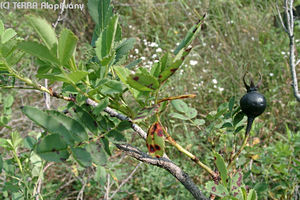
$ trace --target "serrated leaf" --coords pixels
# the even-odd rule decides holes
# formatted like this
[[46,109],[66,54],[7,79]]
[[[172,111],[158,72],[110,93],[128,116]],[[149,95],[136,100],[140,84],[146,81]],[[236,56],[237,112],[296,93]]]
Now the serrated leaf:
[[38,141],[34,138],[30,136],[26,136],[24,139],[24,146],[29,149],[31,150],[35,147],[34,146],[37,142]]
[[251,189],[248,194],[247,199],[248,200],[257,200],[257,194],[255,190],[253,189]]
[[4,26],[4,25],[1,19],[0,21],[0,37],[3,33],[5,29]]
[[229,101],[228,106],[229,111],[232,112],[235,101],[235,96],[232,96]]
[[110,130],[112,131],[108,131],[110,132],[106,135],[109,140],[114,143],[126,142],[126,138],[124,137],[122,133],[116,130]]
[[45,46],[36,42],[26,41],[19,43],[18,48],[19,48],[24,51],[42,60],[43,60],[47,61],[51,63],[58,64],[57,58],[53,57],[49,49]]
[[234,128],[240,121],[242,121],[244,117],[244,113],[241,111],[235,115],[233,121]]
[[164,132],[163,128],[160,124],[159,122],[156,122],[152,124],[149,129],[148,132],[146,140],[146,144],[149,154],[153,157],[159,158],[162,157],[165,151],[165,147]]
[[170,113],[169,116],[173,118],[181,119],[182,120],[187,120],[190,118],[182,114],[176,113],[172,112],[174,113]]
[[110,95],[120,93],[122,93],[123,89],[122,85],[120,81],[113,80],[109,80],[109,81],[103,84],[102,86],[101,93],[104,94]]
[[241,193],[243,192],[239,189],[244,186],[243,181],[243,175],[241,171],[237,171],[233,176],[231,179],[230,190],[230,191],[232,195],[233,196],[238,198],[241,199],[243,194]]
[[228,195],[229,195],[229,193],[227,189],[224,185],[220,184],[216,184],[212,181],[210,181],[206,183],[205,186],[206,191],[219,197],[224,197]]
[[179,112],[184,113],[188,112],[189,108],[187,104],[183,101],[178,99],[179,100],[175,100],[171,101],[172,106]]
[[112,51],[115,39],[118,21],[118,16],[115,16],[111,18],[110,22],[107,26],[100,34],[96,42],[96,49],[95,47],[96,54],[100,62],[106,57],[111,54],[111,50]]
[[[3,167],[3,160],[1,154],[0,155],[0,174],[1,174]],[[1,20],[0,22],[1,23]],[[0,25],[1,27],[1,24]]]
[[158,88],[159,87],[159,83],[156,78],[148,74],[136,73],[136,74],[128,76],[127,78],[127,82],[130,86],[139,91],[152,91]]
[[109,100],[110,99],[106,98],[100,101],[96,107],[94,107],[93,112],[93,114],[98,115],[109,105]]
[[110,0],[100,0],[102,1],[96,0],[89,0],[88,3],[88,7],[89,13],[94,21],[99,27],[100,31],[101,32],[107,24],[109,20],[113,13],[112,12],[112,8],[110,5]]
[[90,154],[86,149],[79,147],[75,147],[77,148],[71,148],[72,154],[75,160],[81,165],[85,167],[91,166],[92,162],[92,159]]
[[58,54],[61,65],[69,66],[67,65],[70,63],[68,63],[70,59],[74,53],[76,46],[78,38],[75,36],[73,32],[67,29],[63,29],[60,35],[60,37],[58,43]]
[[98,125],[97,121],[93,118],[91,114],[90,114],[79,106],[75,105],[74,104],[75,108],[75,114],[74,118],[78,121],[82,123],[82,125],[89,129],[93,134],[97,134],[98,130],[98,128],[97,130]]
[[66,75],[66,76],[69,80],[75,84],[77,84],[77,83],[88,75],[88,72],[84,71],[73,71],[75,72],[71,72],[67,74]]
[[51,81],[59,81],[67,83],[71,83],[70,79],[66,77],[62,74],[39,74],[35,76],[38,78],[43,79],[47,79]]
[[58,121],[53,117],[51,115],[36,108],[28,106],[23,106],[25,107],[21,108],[22,112],[30,119],[40,126],[52,133],[56,133],[63,137],[60,139],[63,140],[67,142],[69,144],[73,144],[74,142],[74,138],[73,138],[71,133],[66,129],[61,121]]
[[205,120],[203,119],[197,119],[194,121],[195,125],[200,126],[204,125],[205,124]]
[[193,119],[194,118],[197,116],[197,110],[194,108],[189,108],[187,112],[185,114],[189,119]]
[[61,136],[57,134],[50,134],[52,135],[48,135],[40,140],[37,144],[36,149],[36,153],[43,159],[47,161],[60,162],[64,162],[69,156],[69,154],[67,150],[68,146],[67,145]]
[[221,155],[217,153],[214,153],[214,155],[216,158],[216,165],[218,169],[218,170],[220,173],[221,179],[224,186],[227,187],[227,179],[228,177],[227,172],[227,168],[224,160],[222,156],[221,158]]
[[50,116],[54,118],[58,121],[71,133],[73,138],[77,141],[80,142],[84,141],[88,139],[88,136],[83,126],[77,121],[57,111],[53,110],[47,110],[46,113],[50,115]]
[[29,14],[28,19],[31,25],[35,30],[43,41],[46,46],[49,50],[53,48],[56,44],[57,46],[57,39],[56,34],[53,28],[52,27],[46,20],[36,16],[30,15]]
[[134,47],[135,41],[135,39],[134,38],[130,38],[128,39],[127,39],[120,43],[116,48],[116,55],[115,59],[114,64],[117,64],[122,58],[128,54],[130,50]]
[[4,44],[14,37],[17,33],[13,30],[13,29],[9,28],[7,29],[2,33],[1,38],[1,43]]
[[90,154],[93,162],[98,165],[105,165],[107,162],[107,156],[103,147],[104,146],[94,143],[89,143],[88,145],[87,143],[86,149]]
[[197,33],[200,31],[203,18],[202,20],[200,20],[191,28],[189,30],[184,39],[182,40],[174,51],[174,53],[175,55],[179,53],[182,49],[187,47],[194,39]]

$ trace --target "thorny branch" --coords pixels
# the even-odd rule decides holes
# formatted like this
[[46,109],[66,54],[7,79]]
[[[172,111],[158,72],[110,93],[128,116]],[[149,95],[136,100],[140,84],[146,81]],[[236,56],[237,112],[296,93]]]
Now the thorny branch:
[[296,61],[295,58],[296,49],[295,46],[294,27],[293,5],[294,0],[284,0],[284,6],[287,23],[285,24],[279,11],[278,7],[277,5],[277,10],[279,14],[279,18],[284,29],[288,36],[290,41],[289,48],[290,57],[289,58],[289,62],[292,79],[292,85],[294,93],[294,95],[297,101],[300,102],[300,95],[298,86],[298,82],[296,70],[296,66],[300,63],[300,60]]

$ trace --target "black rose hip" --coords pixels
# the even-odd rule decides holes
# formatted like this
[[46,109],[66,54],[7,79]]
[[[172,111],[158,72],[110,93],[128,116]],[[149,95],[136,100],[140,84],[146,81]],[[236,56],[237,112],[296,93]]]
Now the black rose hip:
[[243,81],[245,86],[247,90],[247,92],[240,100],[240,106],[243,112],[247,115],[248,119],[246,131],[246,135],[247,134],[249,133],[253,122],[255,118],[263,113],[266,107],[266,100],[264,96],[260,93],[257,91],[261,83],[262,79],[261,74],[260,76],[260,80],[257,85],[254,84],[252,79],[249,86],[246,82],[245,77],[247,73],[244,74]]

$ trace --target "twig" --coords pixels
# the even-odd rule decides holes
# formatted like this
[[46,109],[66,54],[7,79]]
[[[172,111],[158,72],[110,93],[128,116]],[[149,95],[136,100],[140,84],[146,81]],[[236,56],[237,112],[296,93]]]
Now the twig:
[[186,189],[192,194],[195,199],[200,200],[208,200],[202,193],[189,176],[179,167],[170,160],[164,157],[160,158],[155,158],[151,157],[145,153],[134,147],[128,144],[115,144],[117,148],[118,148],[123,151],[127,154],[136,159],[145,163],[157,166],[162,168],[166,170],[170,173],[185,186]]
[[119,191],[123,185],[127,183],[132,177],[134,173],[135,173],[142,163],[141,161],[129,175],[126,179],[122,181],[122,182],[119,186],[108,199],[108,200],[112,199],[117,192],[119,192]]
[[[281,23],[283,25],[286,32],[289,38],[290,42],[289,47],[289,51],[290,55],[289,58],[289,62],[292,80],[293,81],[292,85],[294,93],[294,95],[297,101],[300,102],[300,95],[298,85],[297,75],[296,71],[296,67],[299,63],[300,61],[295,62],[295,54],[296,50],[295,46],[294,29],[294,25],[293,6],[293,0],[284,0],[285,8],[285,12],[287,19],[287,27],[284,26],[284,23],[282,18],[281,17],[280,12],[279,14]],[[278,11],[279,12],[279,9],[277,9]]]
[[111,175],[107,174],[107,186],[105,187],[105,191],[104,200],[108,200],[109,199],[110,185],[111,187],[110,182],[110,176]]

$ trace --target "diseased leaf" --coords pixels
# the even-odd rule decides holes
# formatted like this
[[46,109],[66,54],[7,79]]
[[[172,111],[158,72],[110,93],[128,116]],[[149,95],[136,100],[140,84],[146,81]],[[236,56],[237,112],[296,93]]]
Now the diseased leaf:
[[47,135],[47,136],[43,138],[37,143],[36,152],[41,158],[47,161],[60,162],[64,162],[69,156],[69,154],[67,150],[68,147],[61,136],[57,134],[50,134],[52,135]]
[[53,28],[52,27],[46,20],[36,16],[30,15],[27,17],[31,25],[35,30],[43,41],[46,46],[49,50],[53,48],[57,45],[57,39],[56,34]]
[[239,189],[244,186],[243,181],[243,175],[241,171],[239,171],[235,173],[231,179],[231,183],[230,187],[231,185],[230,191],[232,195],[233,196],[239,199],[242,199],[242,195],[243,195],[241,190]]
[[72,154],[74,158],[78,163],[84,167],[86,167],[91,166],[92,162],[92,159],[90,153],[83,148],[79,147],[74,147],[76,148],[71,148]]
[[13,29],[9,28],[7,29],[2,33],[1,38],[1,43],[4,44],[14,37],[17,33],[13,30]]
[[153,157],[159,158],[162,157],[165,151],[165,147],[164,132],[163,128],[160,124],[159,122],[156,122],[152,124],[148,131],[148,132],[146,140],[146,145],[148,149],[149,154]]
[[130,86],[139,91],[152,91],[159,88],[159,84],[157,80],[157,79],[149,74],[136,73],[136,74],[128,76],[127,78],[127,82]]
[[210,181],[206,183],[205,186],[206,191],[219,197],[224,197],[228,195],[229,195],[229,193],[227,189],[224,185],[220,184],[216,184],[212,181]]
[[67,66],[70,64],[68,63],[70,59],[74,53],[76,46],[78,38],[75,36],[73,32],[67,29],[63,29],[60,35],[60,37],[58,43],[58,53],[59,59],[61,64]]

